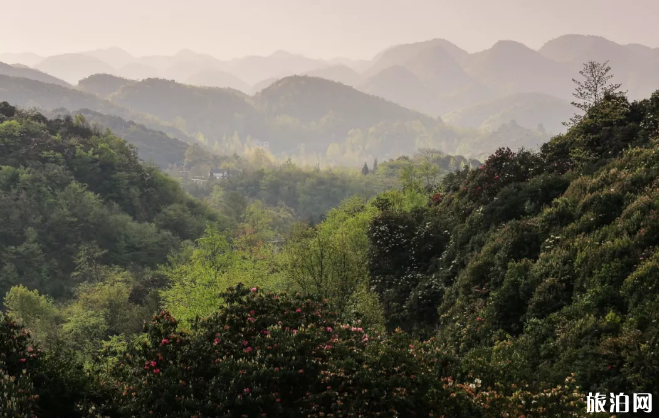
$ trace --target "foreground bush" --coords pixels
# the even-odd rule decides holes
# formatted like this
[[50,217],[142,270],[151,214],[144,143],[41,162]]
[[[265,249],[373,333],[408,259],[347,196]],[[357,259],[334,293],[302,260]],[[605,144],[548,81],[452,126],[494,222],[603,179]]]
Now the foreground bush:
[[156,315],[143,337],[118,356],[99,358],[84,371],[68,359],[72,355],[65,353],[42,353],[31,345],[30,334],[14,322],[4,318],[0,324],[0,363],[1,417],[32,418],[92,418],[331,417],[444,417],[448,418],[541,417],[586,417],[583,399],[571,376],[562,386],[546,390],[525,386],[485,385],[493,376],[478,378],[468,369],[479,369],[475,363],[461,363],[441,351],[434,339],[421,343],[398,330],[387,337],[370,333],[358,325],[341,324],[329,305],[321,301],[238,287],[222,295],[227,306],[210,318],[197,321],[190,330],[182,329],[177,321],[166,312]]
[[190,331],[183,330],[175,319],[165,311],[154,317],[145,338],[128,351],[110,374],[99,379],[110,382],[111,395],[99,412],[124,417],[378,417],[459,417],[532,416],[578,416],[586,410],[580,395],[571,385],[539,393],[513,388],[481,388],[479,380],[471,377],[468,384],[455,382],[452,373],[460,373],[460,365],[439,351],[433,340],[420,344],[399,331],[388,337],[370,334],[359,326],[339,323],[337,314],[321,301],[239,287],[222,295],[227,304],[222,311],[209,318],[198,321]]

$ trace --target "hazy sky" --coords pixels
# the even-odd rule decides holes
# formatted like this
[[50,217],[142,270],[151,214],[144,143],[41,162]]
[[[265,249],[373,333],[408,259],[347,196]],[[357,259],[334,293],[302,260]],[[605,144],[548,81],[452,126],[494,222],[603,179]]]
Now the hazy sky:
[[546,41],[566,33],[599,34],[620,43],[640,43],[659,48],[659,0],[57,0],[0,0],[0,52],[34,52],[44,55],[118,46],[136,55],[155,54],[171,54],[185,48],[226,58],[255,54],[268,54],[280,49],[320,58],[343,56],[354,58],[370,58],[382,49],[391,45],[442,37],[471,52],[488,48],[498,39],[513,39],[537,49]]

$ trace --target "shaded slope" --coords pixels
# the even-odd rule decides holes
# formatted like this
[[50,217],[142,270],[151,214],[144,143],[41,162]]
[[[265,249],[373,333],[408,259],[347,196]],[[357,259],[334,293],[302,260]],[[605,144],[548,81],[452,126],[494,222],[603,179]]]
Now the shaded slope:
[[397,120],[402,121],[417,120],[430,124],[436,123],[433,119],[377,97],[366,94],[342,84],[318,78],[303,76],[292,76],[278,81],[255,96],[256,102],[268,115],[285,114],[293,117],[305,123],[321,120],[331,114],[340,122],[351,128],[368,127],[384,120]]
[[173,122],[180,118],[185,121],[185,129],[192,133],[202,132],[207,135],[211,135],[218,139],[225,135],[231,135],[236,131],[243,132],[255,118],[255,109],[249,102],[247,96],[235,90],[184,85],[173,81],[158,79],[148,79],[132,84],[123,86],[120,90],[109,97],[112,102],[135,111],[151,114],[163,120]]
[[656,186],[659,182],[659,91],[646,101],[629,103],[624,97],[610,96],[590,110],[582,122],[544,145],[538,154],[500,149],[479,168],[446,176],[436,203],[417,211],[386,210],[374,220],[369,231],[371,238],[370,269],[373,287],[379,292],[392,330],[399,326],[436,338],[444,349],[468,361],[489,361],[497,382],[562,384],[567,376],[575,376],[584,391],[629,392],[651,391],[659,383],[657,347],[659,300],[657,281],[659,274],[659,194]]
[[107,115],[87,109],[82,109],[71,112],[64,109],[56,109],[46,114],[52,117],[83,115],[88,123],[100,130],[109,129],[118,136],[137,147],[139,158],[147,162],[153,163],[164,169],[171,164],[183,164],[185,157],[185,152],[190,145],[172,137],[161,131],[150,129],[141,124],[126,120],[117,116]]
[[135,81],[113,75],[103,74],[95,74],[81,80],[80,81],[77,86],[82,91],[94,94],[102,98],[106,98],[117,91],[123,86],[135,83]]

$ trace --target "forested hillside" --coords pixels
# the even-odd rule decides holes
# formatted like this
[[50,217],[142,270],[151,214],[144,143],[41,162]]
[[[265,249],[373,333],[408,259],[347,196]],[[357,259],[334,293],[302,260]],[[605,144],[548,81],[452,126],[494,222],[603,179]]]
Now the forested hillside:
[[162,168],[181,163],[185,157],[185,153],[190,144],[171,137],[162,131],[151,129],[142,124],[135,123],[131,120],[126,120],[120,117],[104,114],[87,109],[83,109],[73,112],[60,108],[43,114],[52,118],[68,116],[74,117],[81,114],[88,123],[99,130],[108,129],[137,148],[140,159],[153,163]]
[[[12,288],[4,302],[7,315],[0,328],[10,343],[0,344],[7,373],[18,378],[0,386],[13,400],[14,412],[48,417],[251,416],[398,416],[403,409],[410,416],[483,417],[587,417],[584,393],[651,393],[659,375],[656,280],[659,275],[657,210],[659,175],[659,91],[649,99],[631,102],[621,93],[607,93],[564,133],[553,138],[538,151],[499,149],[481,165],[444,175],[443,168],[457,161],[434,151],[363,167],[362,177],[397,178],[400,186],[368,199],[353,196],[325,214],[319,224],[299,223],[274,206],[269,191],[286,200],[299,175],[292,165],[215,185],[214,212],[180,194],[180,189],[156,171],[137,165],[134,153],[111,134],[96,135],[78,119],[48,120],[4,106],[1,139],[8,152],[1,171],[8,204],[3,262],[14,281],[29,286]],[[69,228],[79,224],[78,240],[56,248],[49,246],[58,230],[41,226],[65,210]],[[47,177],[60,204],[29,203],[36,178]],[[70,283],[78,286],[66,302],[55,301],[30,289],[52,292]],[[57,249],[73,260],[77,244],[94,243],[68,265],[48,256]],[[162,309],[137,339],[139,322],[156,306]],[[60,355],[34,351],[33,343],[47,347],[60,340]],[[118,241],[111,232],[134,231],[141,239],[138,253],[128,232]],[[180,239],[202,237],[176,251]],[[104,224],[91,222],[89,212],[101,214]],[[163,261],[163,241],[175,252]],[[51,268],[21,275],[27,268],[45,265]],[[84,254],[103,252],[96,264]],[[32,337],[21,334],[18,323],[31,329]],[[152,273],[141,269],[163,263]],[[50,378],[67,384],[54,386]]]
[[589,111],[580,123],[543,146],[539,153],[502,149],[487,159],[478,170],[466,170],[447,176],[438,189],[432,207],[410,211],[399,210],[387,199],[380,199],[378,205],[384,209],[371,223],[369,265],[371,280],[381,299],[390,330],[399,326],[427,337],[435,336],[445,349],[468,362],[477,374],[493,373],[487,383],[524,381],[557,383],[573,372],[582,387],[592,391],[629,392],[652,391],[659,375],[657,352],[657,300],[656,281],[659,274],[655,209],[657,204],[659,92],[650,99],[630,103],[621,95],[611,95]]
[[39,114],[20,111],[4,103],[0,108],[0,215],[2,230],[0,234],[0,293],[5,293],[11,286],[22,284],[55,297],[68,297],[79,282],[76,276],[83,264],[113,265],[125,268],[154,268],[166,261],[171,251],[175,250],[183,240],[196,239],[216,216],[208,207],[188,197],[177,182],[159,172],[157,168],[140,164],[136,149],[112,133],[95,130],[80,116],[48,120]]

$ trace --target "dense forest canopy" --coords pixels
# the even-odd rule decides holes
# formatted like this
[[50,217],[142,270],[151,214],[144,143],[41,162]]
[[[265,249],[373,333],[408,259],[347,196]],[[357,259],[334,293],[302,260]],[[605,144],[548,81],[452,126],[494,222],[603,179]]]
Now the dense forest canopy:
[[179,246],[181,241],[197,238],[209,223],[217,219],[217,215],[208,207],[187,195],[176,181],[163,174],[156,167],[140,164],[135,148],[110,132],[94,130],[81,115],[48,120],[40,114],[21,111],[3,103],[0,108],[0,156],[2,244],[0,291],[4,294],[12,285],[25,284],[56,297],[68,295],[75,284],[76,260],[89,263],[112,264],[125,267],[153,268],[166,261],[170,252]]
[[[52,119],[2,103],[0,110],[0,192],[2,289],[5,293],[0,346],[4,408],[19,416],[59,417],[238,416],[396,416],[404,410],[411,416],[484,417],[585,416],[585,393],[651,393],[659,375],[656,280],[659,275],[656,208],[658,175],[659,91],[646,100],[631,101],[614,86],[586,105],[567,131],[535,149],[500,148],[480,163],[427,147],[411,157],[366,161],[360,170],[305,168],[290,160],[282,164],[261,147],[248,147],[242,154],[210,153],[198,143],[185,150],[183,164],[169,171],[186,172],[192,196],[159,169],[139,161],[136,149],[109,131],[96,130],[82,115]],[[281,82],[253,100],[239,93],[167,84],[169,89],[186,89],[191,102],[206,94],[217,99],[205,102],[210,110],[227,98],[243,101],[251,118],[281,109],[309,127],[327,129],[315,121],[326,110],[280,101],[258,102],[287,85]],[[447,129],[440,121],[424,118],[397,122],[413,129]],[[501,142],[513,139],[517,124],[511,123],[497,129]],[[302,95],[313,78],[288,78]],[[376,112],[397,108],[372,98]],[[119,88],[118,95],[125,95],[139,83]],[[360,127],[348,134],[359,144]],[[159,309],[143,332],[140,324]]]

